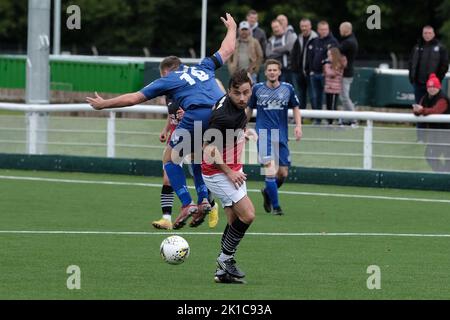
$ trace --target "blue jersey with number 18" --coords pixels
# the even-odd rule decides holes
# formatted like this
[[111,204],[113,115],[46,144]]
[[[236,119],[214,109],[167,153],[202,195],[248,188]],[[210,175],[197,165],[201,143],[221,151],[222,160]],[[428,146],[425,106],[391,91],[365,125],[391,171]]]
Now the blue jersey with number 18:
[[217,51],[213,56],[203,59],[200,64],[190,67],[182,64],[177,71],[170,72],[166,77],[162,77],[154,81],[139,91],[144,94],[147,99],[151,99],[163,95],[169,95],[186,111],[201,108],[212,108],[215,103],[224,95],[219,87],[215,79],[215,70],[219,68],[223,65],[223,60]]

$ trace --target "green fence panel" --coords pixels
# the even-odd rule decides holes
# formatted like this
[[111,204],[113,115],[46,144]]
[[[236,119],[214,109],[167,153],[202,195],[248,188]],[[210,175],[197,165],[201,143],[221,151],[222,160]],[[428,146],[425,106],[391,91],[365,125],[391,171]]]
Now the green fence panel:
[[350,95],[355,105],[360,106],[373,106],[374,93],[375,69],[373,68],[355,68],[355,73],[351,89]]
[[[374,97],[372,106],[377,107],[403,107],[408,108],[415,103],[414,89],[409,80],[408,70],[378,70],[375,75],[374,90]],[[448,92],[448,84],[450,77],[447,77],[443,83],[443,88],[444,92]]]
[[137,91],[142,87],[143,79],[143,63],[137,63],[120,64],[108,63],[80,62],[68,61],[51,61],[51,77],[52,89],[60,88],[65,91],[74,91],[78,92],[89,91],[93,91],[113,93],[124,93]]
[[[110,62],[78,61],[60,59],[50,61],[51,90],[56,90],[82,92],[89,91],[94,91],[113,93],[124,93],[137,91],[142,88],[144,72],[144,67],[142,62],[132,62],[128,63],[120,62]],[[25,89],[26,81],[26,58],[23,56],[0,56],[0,88],[13,89]]]
[[25,88],[26,80],[26,74],[25,61],[26,61],[24,57],[0,57],[0,88],[9,89],[21,89]]

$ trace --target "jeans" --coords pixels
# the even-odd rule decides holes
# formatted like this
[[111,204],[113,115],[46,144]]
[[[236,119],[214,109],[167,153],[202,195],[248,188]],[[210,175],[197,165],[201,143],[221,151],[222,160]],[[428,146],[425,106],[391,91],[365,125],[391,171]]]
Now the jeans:
[[297,85],[297,89],[299,94],[298,96],[300,104],[300,109],[306,109],[307,107],[307,103],[308,95],[311,101],[312,97],[311,87],[309,84],[309,77],[306,76],[302,73],[299,74],[295,73],[294,76],[295,82]]
[[[312,96],[311,95],[312,109],[315,110],[322,110],[323,108],[324,83],[324,78],[323,74],[315,74],[315,73],[309,76],[310,84]],[[320,124],[322,120],[318,119],[313,119],[313,123],[316,124]]]
[[[355,106],[351,99],[350,94],[351,86],[353,82],[353,78],[348,78],[344,77],[343,80],[343,84],[342,91],[340,97],[341,102],[344,110],[347,111],[355,111]],[[351,123],[356,123],[356,120],[352,119],[353,120],[348,120],[344,122],[340,121],[342,123],[346,123],[344,124]]]
[[284,82],[288,83],[292,85],[294,85],[294,83],[293,78],[294,74],[291,70],[284,68],[282,68],[282,73],[280,77],[280,82]]

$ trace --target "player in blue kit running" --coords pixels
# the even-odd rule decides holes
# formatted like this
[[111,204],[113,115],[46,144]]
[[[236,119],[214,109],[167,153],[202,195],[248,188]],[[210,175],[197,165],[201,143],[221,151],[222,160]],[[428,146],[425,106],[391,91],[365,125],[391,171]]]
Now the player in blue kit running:
[[295,93],[293,86],[287,83],[278,81],[281,74],[281,64],[276,60],[270,59],[265,62],[265,70],[266,82],[256,84],[253,88],[253,92],[247,110],[247,116],[249,120],[253,114],[253,109],[257,109],[256,126],[256,130],[259,138],[258,143],[258,153],[260,163],[264,166],[266,179],[265,180],[265,188],[261,190],[264,200],[264,209],[269,213],[271,212],[276,215],[282,215],[284,214],[279,203],[278,194],[278,190],[283,184],[287,178],[288,174],[288,170],[291,164],[290,152],[288,146],[288,110],[293,109],[294,117],[296,125],[294,132],[297,142],[302,138],[302,131],[301,116],[299,106],[299,101]]
[[[202,136],[208,125],[213,105],[224,95],[215,79],[215,70],[221,67],[233,54],[236,44],[236,23],[232,16],[227,13],[225,18],[221,17],[222,21],[227,29],[227,33],[219,49],[213,56],[205,58],[198,65],[191,67],[182,64],[179,58],[173,56],[165,58],[160,65],[161,78],[156,80],[138,92],[122,95],[115,98],[105,100],[96,93],[96,98],[86,98],[94,109],[99,110],[110,108],[117,108],[136,105],[159,96],[168,95],[180,105],[185,111],[183,118],[175,131],[163,157],[164,168],[168,176],[173,189],[179,198],[182,204],[181,212],[173,225],[173,229],[181,229],[192,215],[193,219],[190,226],[195,227],[202,223],[206,214],[210,212],[211,206],[208,200],[208,190],[203,180],[201,171],[202,149]],[[188,190],[184,172],[179,163],[194,151],[192,168],[198,199],[197,205],[193,202]],[[193,147],[198,143],[198,148]]]

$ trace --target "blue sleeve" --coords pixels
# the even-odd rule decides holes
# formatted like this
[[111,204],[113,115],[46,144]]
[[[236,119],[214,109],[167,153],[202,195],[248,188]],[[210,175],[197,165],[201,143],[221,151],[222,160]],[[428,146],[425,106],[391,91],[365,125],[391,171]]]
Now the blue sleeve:
[[166,77],[163,77],[156,80],[151,83],[139,91],[149,100],[166,94],[170,91],[185,84],[185,83],[177,78],[175,74],[170,74]]
[[223,66],[223,62],[222,58],[219,53],[220,52],[216,52],[213,56],[204,58],[199,65],[203,68],[207,69],[211,71],[214,71],[218,69]]
[[256,96],[256,92],[257,90],[256,85],[253,89],[251,98],[250,99],[248,103],[248,107],[252,109],[255,109],[257,107],[256,103],[257,101]]
[[293,87],[291,86],[290,85],[290,90],[291,94],[290,95],[289,108],[293,108],[301,106],[298,98]]

